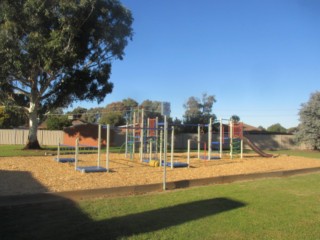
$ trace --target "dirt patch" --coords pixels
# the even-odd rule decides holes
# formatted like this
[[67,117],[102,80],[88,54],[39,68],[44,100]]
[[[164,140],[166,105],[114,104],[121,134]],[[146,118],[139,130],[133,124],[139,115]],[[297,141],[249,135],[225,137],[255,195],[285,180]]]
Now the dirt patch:
[[[132,160],[124,158],[123,154],[111,154],[109,168],[110,166],[111,173],[82,173],[74,171],[74,164],[68,163],[59,163],[55,161],[53,156],[33,157],[12,157],[8,158],[2,157],[0,160],[0,196],[34,193],[55,192],[89,189],[103,188],[161,183],[163,179],[163,169],[158,167],[151,167],[146,163],[141,163],[138,159]],[[167,168],[167,181],[177,181],[222,176],[241,174],[260,173],[298,169],[320,167],[320,161],[315,159],[287,156],[281,156],[274,158],[261,158],[255,155],[245,155],[243,159],[238,158],[232,159],[227,158],[207,161],[197,159],[193,156],[190,162],[190,168],[177,168],[173,169]],[[94,166],[97,162],[97,155],[81,155],[79,165],[82,166]],[[187,162],[186,154],[175,154],[174,161]],[[101,161],[102,166],[105,166],[105,156],[102,154]]]

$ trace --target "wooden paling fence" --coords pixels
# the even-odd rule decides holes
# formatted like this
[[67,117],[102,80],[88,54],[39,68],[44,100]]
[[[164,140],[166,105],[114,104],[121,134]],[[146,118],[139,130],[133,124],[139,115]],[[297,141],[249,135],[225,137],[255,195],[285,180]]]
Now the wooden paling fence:
[[[302,145],[295,143],[295,135],[267,134],[254,134],[246,136],[259,147],[265,150],[292,149],[308,149],[308,146],[302,144]],[[28,130],[16,129],[6,129],[4,130],[0,130],[0,144],[26,144],[28,136]],[[45,130],[38,130],[38,140],[41,145],[57,145],[59,141],[63,144],[64,138],[64,134],[67,134],[63,131]],[[191,145],[192,150],[196,148],[197,134],[191,134],[183,133],[175,135],[175,148],[186,148],[188,139],[192,139],[193,141]],[[120,146],[124,143],[125,139],[125,135],[122,133],[115,133],[112,137],[111,141],[114,146]],[[208,137],[205,133],[201,138],[201,142],[207,142]],[[213,138],[215,139],[219,137],[214,135]]]
[[[28,137],[28,130],[22,129],[3,129],[5,130],[0,130],[0,144],[7,144],[11,145],[26,144]],[[38,130],[37,134],[40,145],[56,145],[59,141],[63,140],[64,133],[63,131],[43,130]]]

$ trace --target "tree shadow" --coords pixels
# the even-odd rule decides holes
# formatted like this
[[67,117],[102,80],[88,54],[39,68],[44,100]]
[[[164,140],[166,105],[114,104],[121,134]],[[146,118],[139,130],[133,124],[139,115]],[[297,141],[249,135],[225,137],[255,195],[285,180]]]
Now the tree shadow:
[[[58,196],[41,194],[43,195],[38,195],[14,197],[0,197],[0,239],[57,239],[61,240],[66,239],[116,239],[133,235],[147,233],[172,227],[195,220],[215,215],[245,206],[245,204],[241,202],[226,198],[215,198],[189,202],[167,207],[111,218],[103,216],[103,220],[96,221],[90,218],[75,202]],[[46,189],[32,177],[29,173],[12,171],[13,172],[0,171],[0,181],[5,177],[11,174],[21,181],[31,181],[40,188]]]

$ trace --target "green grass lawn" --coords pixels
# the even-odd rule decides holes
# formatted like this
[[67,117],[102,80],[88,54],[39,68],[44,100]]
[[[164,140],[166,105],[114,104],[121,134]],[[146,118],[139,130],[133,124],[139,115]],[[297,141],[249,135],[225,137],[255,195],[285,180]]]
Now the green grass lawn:
[[136,196],[85,201],[76,204],[69,201],[23,206],[0,208],[0,239],[107,239],[200,239],[271,239],[306,240],[319,239],[320,233],[320,190],[319,186],[320,174],[312,174],[280,179],[261,180],[252,182],[242,182],[225,185],[215,185],[155,194]]
[[[57,146],[42,146],[42,150],[23,150],[24,145],[0,145],[0,157],[21,156],[42,156],[46,154],[56,154],[57,150]],[[299,156],[313,158],[320,158],[320,151],[297,150],[296,150],[281,150],[277,151],[266,151],[275,155],[280,154],[296,156]],[[124,148],[122,147],[110,147],[110,152],[113,153],[124,153]],[[180,150],[176,150],[176,152],[186,152],[186,150],[178,149]],[[91,150],[87,152],[91,152],[96,153],[98,152],[95,150]],[[253,151],[245,151],[245,153],[253,153]],[[62,149],[62,155],[64,151]],[[104,148],[103,151],[105,151]]]
[[[0,157],[21,156],[43,156],[49,154],[53,154],[53,155],[57,154],[57,146],[42,146],[42,150],[24,150],[24,145],[0,145]],[[120,151],[120,147],[110,147],[110,152],[113,153],[117,153]],[[68,153],[74,153],[74,150],[67,150],[61,149],[61,153],[62,155]],[[82,150],[81,154],[82,153],[97,153],[97,150]],[[103,152],[106,149],[102,149]]]
[[280,150],[276,151],[266,151],[272,154],[282,154],[292,156],[298,156],[312,158],[320,158],[320,151],[304,150]]

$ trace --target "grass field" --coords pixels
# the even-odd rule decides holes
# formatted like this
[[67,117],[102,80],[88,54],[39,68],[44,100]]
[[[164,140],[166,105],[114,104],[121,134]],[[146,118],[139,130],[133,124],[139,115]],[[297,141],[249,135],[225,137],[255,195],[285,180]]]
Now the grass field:
[[[0,157],[20,156],[42,156],[48,154],[56,154],[57,152],[57,146],[42,146],[42,150],[24,150],[24,145],[0,145]],[[111,147],[110,150],[111,153],[117,153],[120,151],[120,147]],[[84,150],[90,153],[97,153],[97,150]],[[62,147],[61,154],[65,152],[70,152],[70,148],[69,150],[64,150]]]
[[[24,145],[0,145],[0,157],[21,156],[42,156],[46,154],[56,154],[57,150],[57,146],[43,146],[43,149],[39,150],[23,150]],[[311,158],[320,158],[320,151],[294,150],[280,150],[278,151],[266,151],[273,154],[275,154],[273,155],[282,154],[294,156],[299,156]],[[119,147],[111,147],[110,150],[111,153],[115,153],[124,152],[122,151],[124,150]],[[180,150],[176,152],[186,152],[186,150]],[[246,153],[250,153],[250,151],[246,151]],[[91,154],[93,150],[90,150]],[[97,152],[98,151],[94,150],[93,151]],[[62,153],[63,155],[63,150]]]
[[243,182],[224,185],[215,185],[171,192],[121,198],[101,199],[81,202],[77,204],[67,200],[55,203],[0,208],[0,239],[141,239],[264,239],[309,239],[319,239],[320,233],[320,190],[319,186],[320,174],[314,174],[280,179],[263,180],[252,182]]
[[[215,185],[147,195],[93,200],[76,203],[58,197],[59,202],[10,207],[0,207],[0,239],[127,239],[249,239],[319,239],[320,233],[320,190],[319,186],[320,174],[312,174],[287,178],[263,180],[252,182],[242,182],[225,185]],[[27,151],[21,150],[23,146],[15,146],[1,145],[0,150],[0,156],[26,156],[43,155],[47,151],[54,151],[57,149],[49,147],[39,151]],[[287,150],[271,152],[275,154],[283,154],[316,158],[320,158],[320,152]],[[120,149],[112,149],[117,152]]]

